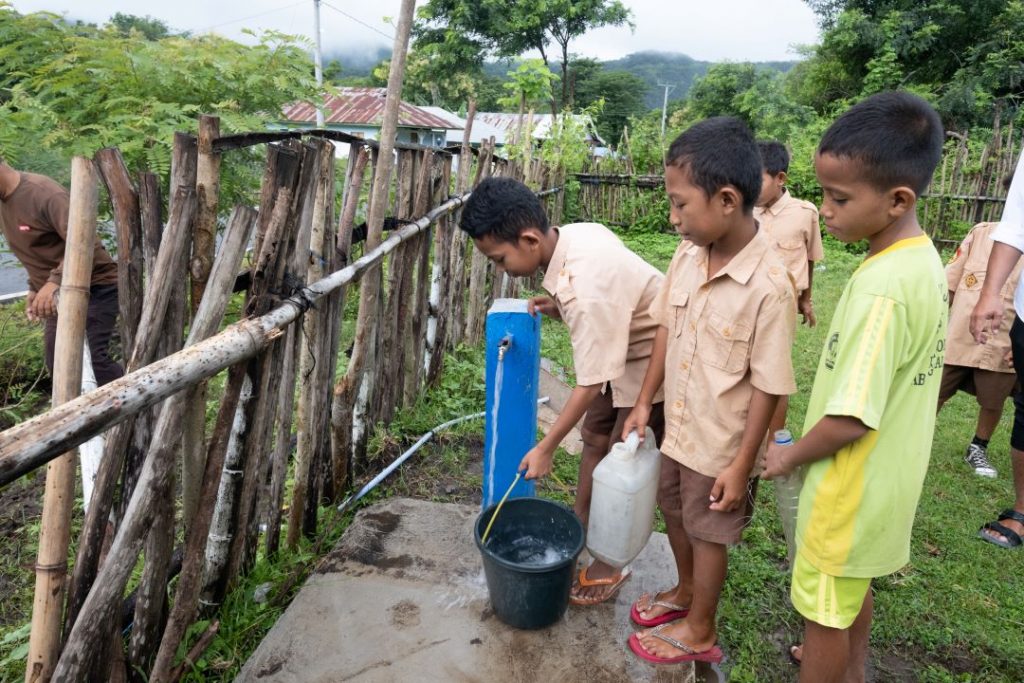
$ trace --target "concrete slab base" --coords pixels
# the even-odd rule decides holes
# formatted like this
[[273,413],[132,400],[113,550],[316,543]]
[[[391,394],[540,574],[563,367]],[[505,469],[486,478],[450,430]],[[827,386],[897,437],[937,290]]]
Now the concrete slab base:
[[235,681],[268,683],[387,682],[471,682],[490,683],[554,681],[561,683],[594,683],[628,681],[690,682],[696,680],[692,664],[655,668],[637,660],[624,643],[633,629],[629,617],[630,604],[643,592],[674,585],[674,565],[665,536],[657,533],[632,566],[633,574],[614,602],[585,608],[571,606],[565,617],[552,627],[537,631],[516,630],[497,620],[492,611],[478,551],[472,539],[472,526],[479,510],[475,507],[393,498],[361,511],[318,573],[311,577],[244,667]]

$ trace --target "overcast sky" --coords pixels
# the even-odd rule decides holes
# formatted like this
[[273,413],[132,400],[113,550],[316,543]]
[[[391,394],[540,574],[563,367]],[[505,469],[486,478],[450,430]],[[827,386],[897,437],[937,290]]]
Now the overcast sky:
[[[632,11],[636,30],[631,33],[627,26],[595,30],[571,44],[572,52],[597,59],[614,59],[633,52],[648,50],[684,53],[701,60],[763,61],[796,59],[792,47],[817,41],[818,31],[814,15],[802,0],[717,0],[709,2],[690,0],[623,0]],[[116,12],[155,16],[175,29],[199,32],[211,31],[246,42],[241,29],[270,29],[313,36],[313,0],[77,0],[11,0],[15,9],[22,13],[48,11],[101,24]],[[400,0],[322,0],[321,16],[324,52],[390,46],[393,29],[385,17],[397,17]]]

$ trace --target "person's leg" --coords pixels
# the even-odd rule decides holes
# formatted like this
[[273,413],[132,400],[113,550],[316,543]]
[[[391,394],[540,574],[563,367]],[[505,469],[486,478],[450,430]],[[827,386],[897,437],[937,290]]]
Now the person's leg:
[[[688,616],[662,628],[661,632],[698,652],[704,652],[714,647],[717,641],[716,622],[717,607],[727,572],[728,553],[725,544],[714,543],[691,537],[693,577],[693,596]],[[668,643],[650,634],[649,630],[638,634],[642,646],[648,653],[660,657],[674,657],[680,655],[680,651]]]
[[46,366],[52,379],[55,350],[55,346],[57,323],[57,319],[55,315],[54,317],[44,319],[44,358]]
[[124,375],[122,367],[109,357],[109,345],[118,314],[118,291],[116,285],[91,287],[89,305],[87,314],[86,331],[94,371],[98,387]]
[[[1024,322],[1016,316],[1010,331],[1010,335],[1014,366],[1020,389],[1013,394],[1014,408],[1015,412],[1011,435],[1011,445],[1010,454],[1015,498],[1013,510],[1020,514],[1024,514]],[[998,522],[1011,531],[1024,538],[1024,524],[1012,519],[1005,519]],[[1009,540],[1003,535],[992,529],[985,529],[983,533],[995,539],[1005,542]]]
[[871,624],[873,613],[873,595],[870,587],[866,594],[860,611],[849,631],[849,656],[845,683],[865,683]]
[[[620,440],[614,430],[618,420],[618,411],[613,407],[611,387],[606,387],[604,393],[597,396],[589,407],[581,429],[583,444],[578,472],[577,487],[574,510],[586,529],[588,525],[593,486],[593,472],[608,452],[612,444]],[[583,585],[577,580],[572,587],[571,596],[575,604],[597,604],[610,598],[620,587],[615,583],[604,583],[596,585]],[[586,581],[603,581],[616,579],[620,573],[617,569],[595,558],[586,569]]]
[[1001,418],[1002,413],[1002,409],[996,409],[980,408],[975,433],[976,438],[989,442]]
[[662,454],[661,472],[659,484],[658,501],[665,522],[666,532],[677,568],[677,584],[673,587],[654,593],[648,593],[641,596],[637,603],[637,609],[643,619],[651,620],[670,612],[671,608],[652,603],[661,602],[685,608],[690,606],[694,592],[694,571],[693,548],[689,537],[684,527],[680,486],[680,465],[674,460]]
[[850,632],[846,629],[830,628],[805,618],[805,632],[799,678],[800,683],[842,683],[847,672],[850,656]]

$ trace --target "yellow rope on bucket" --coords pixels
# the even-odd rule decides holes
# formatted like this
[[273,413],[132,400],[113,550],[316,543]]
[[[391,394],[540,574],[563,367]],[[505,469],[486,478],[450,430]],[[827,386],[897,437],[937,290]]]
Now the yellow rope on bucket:
[[485,545],[492,526],[506,500],[522,476],[522,471],[516,473],[517,474],[512,483],[501,499],[490,519],[488,524],[481,538],[481,544]]

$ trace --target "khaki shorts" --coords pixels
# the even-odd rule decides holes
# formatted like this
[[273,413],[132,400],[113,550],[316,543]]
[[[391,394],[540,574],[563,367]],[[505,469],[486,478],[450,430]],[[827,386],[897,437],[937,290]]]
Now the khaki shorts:
[[663,454],[658,495],[658,503],[667,521],[674,519],[682,525],[688,536],[712,543],[727,545],[739,543],[744,529],[748,526],[752,518],[758,481],[756,477],[749,480],[746,501],[736,511],[726,512],[709,510],[710,494],[716,479],[701,474]]
[[[614,408],[611,387],[606,387],[604,391],[596,397],[588,408],[581,426],[581,434],[583,442],[584,456],[594,454],[598,459],[607,454],[612,444],[622,441],[621,434],[626,420],[633,407]],[[660,402],[653,405],[648,423],[655,435],[657,445],[660,446],[665,430],[664,404]]]
[[845,629],[851,626],[860,612],[870,586],[871,578],[838,577],[823,573],[808,562],[801,554],[797,553],[793,566],[791,588],[791,600],[795,609],[808,620],[830,628]]
[[979,406],[987,410],[1002,410],[1004,403],[1014,390],[1017,379],[1015,373],[1005,373],[964,366],[944,365],[939,394],[939,404],[943,403],[955,395],[960,390],[975,396]]

